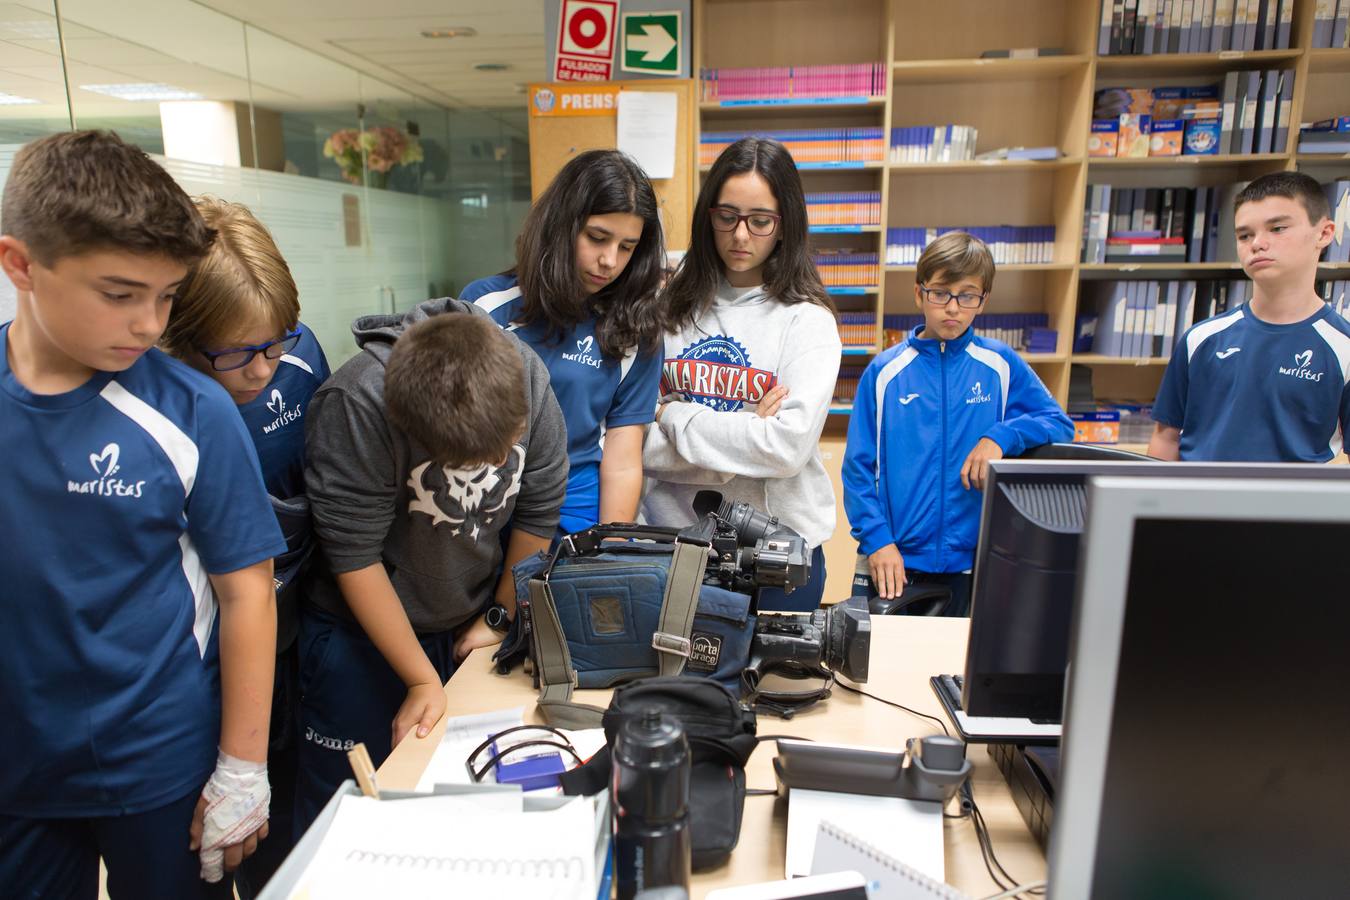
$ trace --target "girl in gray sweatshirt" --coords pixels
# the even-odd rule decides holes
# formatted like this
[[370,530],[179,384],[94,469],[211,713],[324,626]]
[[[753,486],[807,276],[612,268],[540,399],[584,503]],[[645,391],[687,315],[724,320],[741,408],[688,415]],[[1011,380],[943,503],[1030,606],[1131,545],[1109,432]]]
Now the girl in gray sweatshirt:
[[840,364],[841,347],[834,307],[808,254],[806,206],[799,174],[784,145],[769,139],[746,138],[730,146],[713,165],[695,204],[690,248],[664,294],[677,329],[665,337],[661,407],[645,438],[643,460],[648,486],[642,509],[644,522],[679,526],[695,520],[690,501],[699,490],[713,487],[729,500],[745,501],[801,534],[813,550],[810,583],[787,596],[775,589],[761,590],[760,609],[813,609],[819,604],[825,580],[823,544],[834,531],[835,499],[818,447]]

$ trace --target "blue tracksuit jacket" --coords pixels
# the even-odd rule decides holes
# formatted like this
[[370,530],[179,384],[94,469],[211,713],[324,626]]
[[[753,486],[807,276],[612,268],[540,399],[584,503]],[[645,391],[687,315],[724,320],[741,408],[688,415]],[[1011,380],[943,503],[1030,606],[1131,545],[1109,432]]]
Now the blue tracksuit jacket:
[[864,556],[893,542],[899,547],[907,568],[936,573],[969,571],[977,540],[982,497],[979,491],[962,487],[960,473],[965,459],[981,438],[992,438],[1009,458],[1043,443],[1072,440],[1073,425],[1029,366],[1005,343],[976,336],[971,328],[952,342],[923,338],[921,325],[902,343],[883,352],[863,371],[850,420],[843,470],[845,510]]

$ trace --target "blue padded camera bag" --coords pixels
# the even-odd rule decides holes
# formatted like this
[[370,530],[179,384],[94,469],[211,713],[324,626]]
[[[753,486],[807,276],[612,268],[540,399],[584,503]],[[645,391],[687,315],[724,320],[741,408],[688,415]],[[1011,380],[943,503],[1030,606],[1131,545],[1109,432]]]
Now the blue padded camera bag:
[[[556,558],[549,571],[550,557],[542,553],[523,561],[513,569],[518,603],[526,607],[530,603],[529,580],[547,575],[549,592],[564,635],[579,688],[605,688],[659,672],[659,651],[653,647],[653,636],[659,629],[663,600],[672,563],[671,545],[644,541],[607,541],[598,552]],[[689,639],[689,654],[682,674],[712,677],[735,690],[749,656],[755,625],[751,597],[716,586],[701,584]]]

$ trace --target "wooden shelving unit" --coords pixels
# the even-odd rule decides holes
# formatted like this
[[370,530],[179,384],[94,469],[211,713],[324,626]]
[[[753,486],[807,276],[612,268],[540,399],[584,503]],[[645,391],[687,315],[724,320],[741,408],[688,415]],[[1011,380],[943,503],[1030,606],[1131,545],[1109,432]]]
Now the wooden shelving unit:
[[[868,163],[846,167],[802,166],[807,191],[877,189],[882,192],[882,223],[849,233],[812,230],[817,245],[877,252],[884,260],[886,228],[938,225],[1056,224],[1054,263],[999,266],[990,312],[1045,312],[1060,336],[1056,353],[1038,356],[1033,363],[1059,401],[1067,402],[1070,366],[1160,369],[1069,350],[1083,282],[1123,278],[1243,278],[1237,262],[1086,264],[1079,263],[1084,200],[1089,184],[1190,186],[1222,184],[1272,171],[1300,169],[1324,178],[1350,167],[1350,158],[1296,154],[1297,122],[1350,113],[1350,49],[1310,49],[1315,0],[1296,0],[1292,49],[1100,57],[1096,52],[1098,3],[1081,0],[1026,0],[994,5],[981,0],[840,0],[825,6],[811,0],[695,0],[695,68],[863,63],[889,59],[892,77],[887,96],[859,102],[756,103],[739,101],[699,104],[701,126],[711,130],[865,126],[900,127],[954,122],[978,127],[980,151],[1002,146],[1056,145],[1065,156],[1055,161],[969,161],[946,163]],[[1288,149],[1280,153],[1111,159],[1085,157],[1094,90],[1108,85],[1213,84],[1228,70],[1295,68],[1296,76]],[[835,294],[848,311],[874,311],[878,320],[877,353],[883,314],[913,312],[913,266],[884,266],[884,283],[866,291]],[[981,59],[982,50],[1025,46],[1058,47],[1063,54],[1029,59]],[[1157,385],[1139,382],[1137,400],[1151,400]]]
[[[699,105],[700,127],[710,131],[871,126],[890,128],[955,123],[979,128],[978,152],[1004,146],[1057,146],[1064,157],[1052,162],[870,163],[849,168],[801,167],[807,191],[880,190],[882,197],[882,224],[851,234],[812,234],[817,245],[877,252],[884,262],[887,227],[1055,224],[1056,240],[1052,264],[999,265],[988,312],[1045,312],[1059,336],[1056,352],[1027,357],[1059,402],[1067,403],[1072,365],[1090,366],[1097,396],[1148,402],[1156,393],[1167,360],[1122,359],[1069,352],[1083,283],[1120,278],[1234,279],[1244,277],[1229,248],[1229,261],[1193,264],[1080,264],[1084,201],[1092,182],[1131,187],[1220,185],[1283,169],[1306,171],[1322,180],[1350,171],[1350,158],[1296,154],[1298,123],[1350,113],[1350,50],[1310,49],[1315,0],[1296,0],[1290,50],[1100,57],[1096,52],[1100,3],[1095,0],[1021,0],[1011,3],[965,0],[694,0],[694,68],[890,62],[892,77],[886,97],[864,103],[757,106]],[[1200,85],[1220,81],[1227,70],[1295,69],[1289,146],[1281,153],[1138,159],[1089,159],[1086,155],[1095,89],[1110,86]],[[882,315],[914,312],[912,266],[887,266],[874,295],[835,297],[844,311],[873,311],[878,322],[875,348],[846,350],[847,365],[880,351]],[[1026,59],[980,59],[985,49],[1057,46],[1063,55]],[[821,447],[834,454],[851,408],[836,404]],[[830,551],[831,584],[838,566],[852,567],[842,549]],[[1350,267],[1328,267],[1324,276],[1350,277]],[[841,511],[839,535],[851,544]]]

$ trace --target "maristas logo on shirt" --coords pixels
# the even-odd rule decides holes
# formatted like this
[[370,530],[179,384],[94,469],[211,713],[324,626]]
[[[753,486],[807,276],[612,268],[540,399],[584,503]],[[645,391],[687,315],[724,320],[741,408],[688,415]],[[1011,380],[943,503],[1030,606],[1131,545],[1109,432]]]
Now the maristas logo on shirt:
[[990,394],[983,392],[981,382],[977,381],[971,389],[972,396],[967,398],[965,401],[967,405],[985,403],[991,402],[992,398]]
[[1278,370],[1280,374],[1315,382],[1319,382],[1324,372],[1313,372],[1310,368],[1313,356],[1313,351],[1309,349],[1294,355],[1294,367],[1279,366]]
[[663,367],[662,394],[681,393],[691,400],[721,411],[734,411],[742,409],[746,403],[759,403],[774,383],[774,372],[754,368],[744,347],[732,338],[722,335],[715,335],[696,342],[683,350],[678,357],[666,359]]
[[106,444],[100,453],[90,453],[88,459],[96,478],[88,481],[68,481],[68,492],[113,497],[141,497],[145,480],[131,482],[115,477],[120,470],[120,446],[114,442]]
[[262,430],[263,434],[269,434],[301,418],[303,414],[302,406],[297,405],[287,410],[282,394],[279,389],[273,388],[266,406],[276,417],[271,423],[263,426]]
[[564,360],[571,361],[598,369],[602,362],[601,358],[590,355],[594,342],[594,337],[589,335],[584,338],[576,341],[577,352],[560,354]]

